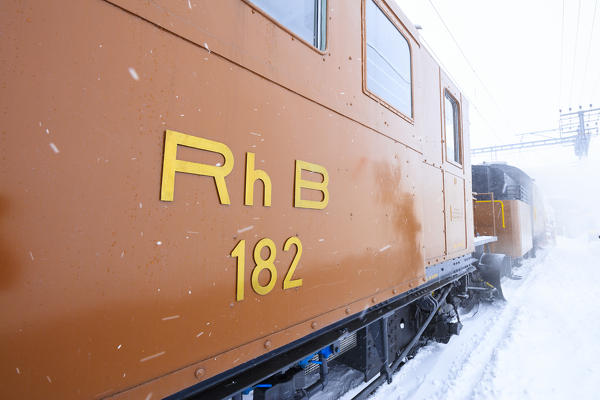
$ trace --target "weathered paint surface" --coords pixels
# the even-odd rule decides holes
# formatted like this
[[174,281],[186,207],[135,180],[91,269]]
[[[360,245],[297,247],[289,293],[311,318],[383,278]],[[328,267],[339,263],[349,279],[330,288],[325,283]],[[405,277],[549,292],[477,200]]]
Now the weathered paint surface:
[[[416,41],[414,30],[397,9],[388,9],[411,43],[414,75],[414,124],[386,108],[363,93],[361,9],[357,2],[329,0],[327,50],[320,53],[290,35],[241,0],[209,1],[102,1],[52,2],[8,0],[0,3],[2,59],[0,73],[1,96],[0,287],[0,355],[0,389],[7,398],[101,398],[116,394],[136,398],[158,398],[199,382],[194,371],[203,368],[203,380],[288,343],[353,313],[422,283],[425,265],[469,252],[473,245],[469,159],[459,166],[445,162],[440,96],[444,89],[457,91]],[[173,201],[161,201],[165,136],[167,129],[227,145],[235,163],[225,178],[230,203],[221,202],[213,177],[175,172]],[[328,172],[328,202],[323,209],[294,207],[297,160],[323,167]],[[277,250],[274,264],[279,278],[265,296],[252,289],[253,248],[260,239],[271,238]],[[254,168],[269,174],[272,190],[270,206],[263,205],[264,185],[256,181],[251,207],[245,197],[248,154],[254,154]],[[223,155],[178,145],[177,159],[218,167],[225,161]],[[283,247],[289,237],[298,237],[304,249],[293,276],[303,285],[283,290],[283,280],[296,254],[295,246]],[[236,301],[237,259],[230,254],[241,240],[245,241],[244,299]],[[302,199],[321,202],[324,191],[300,189]],[[301,171],[301,179],[321,182],[323,174]],[[265,271],[258,276],[259,285],[266,285],[269,278]],[[463,147],[468,148],[468,131],[464,126]],[[461,100],[464,119],[467,111],[465,99]]]
[[474,211],[475,215],[475,231],[477,235],[484,236],[489,236],[493,235],[498,237],[498,242],[490,244],[490,252],[505,254],[517,258],[523,257],[533,246],[532,206],[520,200],[494,200],[493,207],[490,201],[479,201],[475,203]]

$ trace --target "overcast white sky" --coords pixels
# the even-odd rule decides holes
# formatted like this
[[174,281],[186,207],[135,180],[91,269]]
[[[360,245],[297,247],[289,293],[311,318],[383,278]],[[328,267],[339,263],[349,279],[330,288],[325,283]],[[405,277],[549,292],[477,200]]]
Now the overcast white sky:
[[[516,142],[514,134],[558,127],[559,110],[581,105],[588,109],[590,104],[600,108],[600,7],[600,0],[395,0],[413,23],[424,27],[419,33],[471,102],[471,139],[473,147]],[[571,148],[543,149],[518,153],[500,153],[499,159],[531,161],[531,155],[540,160],[562,158],[572,161],[576,159]],[[598,149],[589,156],[600,158]],[[453,41],[451,35],[456,39],[461,49]],[[525,154],[529,160],[522,160]],[[451,33],[444,26],[445,22]]]

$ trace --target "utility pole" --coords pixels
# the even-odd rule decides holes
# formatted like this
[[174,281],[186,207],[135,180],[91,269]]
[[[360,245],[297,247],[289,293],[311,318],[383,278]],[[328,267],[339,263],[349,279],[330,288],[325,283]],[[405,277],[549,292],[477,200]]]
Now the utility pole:
[[574,146],[575,153],[580,159],[588,156],[589,144],[592,136],[598,135],[598,122],[600,119],[600,108],[592,109],[590,104],[590,109],[584,110],[580,106],[578,111],[565,113],[561,113],[559,126],[561,138],[563,137],[576,134]]
[[[600,108],[596,108],[592,109],[590,104],[590,108],[585,110],[580,106],[578,111],[571,111],[564,113],[560,110],[559,128],[532,132],[521,134],[521,141],[516,143],[472,149],[470,154],[478,154],[489,153],[494,156],[501,151],[519,150],[527,148],[542,147],[557,145],[573,144],[576,156],[580,158],[587,157],[591,138],[599,134]],[[543,137],[543,139],[524,141],[525,136]]]

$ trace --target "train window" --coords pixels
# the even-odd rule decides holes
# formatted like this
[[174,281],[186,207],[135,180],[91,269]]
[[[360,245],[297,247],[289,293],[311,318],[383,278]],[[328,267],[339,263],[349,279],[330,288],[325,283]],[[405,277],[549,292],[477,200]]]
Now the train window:
[[391,106],[406,116],[412,118],[412,87],[410,46],[407,40],[399,30],[373,0],[366,0],[366,81],[367,89]]
[[460,164],[461,164],[460,128],[459,117],[459,109],[458,102],[452,97],[448,91],[445,91],[444,110],[445,127],[446,149],[447,160]]
[[327,0],[251,0],[251,2],[257,6],[266,14],[293,33],[320,50],[325,50],[326,44],[326,4]]

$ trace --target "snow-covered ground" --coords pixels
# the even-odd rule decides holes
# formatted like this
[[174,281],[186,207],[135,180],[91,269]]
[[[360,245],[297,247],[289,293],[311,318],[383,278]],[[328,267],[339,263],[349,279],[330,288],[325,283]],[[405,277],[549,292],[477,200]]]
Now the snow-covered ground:
[[[447,345],[434,343],[425,347],[395,375],[391,385],[385,384],[372,396],[372,400],[412,399],[600,399],[600,307],[598,303],[600,296],[600,239],[596,236],[590,240],[586,237],[579,239],[559,238],[556,246],[539,253],[537,259],[526,260],[518,272],[524,276],[523,280],[504,280],[503,287],[507,301],[481,306],[469,315],[463,317],[464,328],[459,336],[454,336]],[[347,393],[342,399],[350,399],[361,390],[364,384]]]

